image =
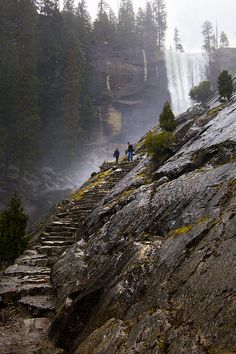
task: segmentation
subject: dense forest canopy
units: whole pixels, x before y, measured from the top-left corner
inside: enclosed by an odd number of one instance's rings
[[[0,135],[0,160],[5,177],[7,178],[11,164],[17,167],[19,172],[18,181],[20,190],[26,170],[31,170],[40,163],[51,166],[61,171],[70,169],[74,158],[79,155],[80,148],[89,136],[91,130],[96,129],[96,114],[91,89],[93,82],[90,53],[90,48],[98,43],[105,43],[117,48],[150,48],[156,45],[161,49],[164,45],[166,26],[166,15],[165,4],[163,0],[156,0],[146,3],[146,7],[135,14],[131,0],[121,0],[120,5],[118,19],[112,10],[103,0],[99,1],[97,17],[93,24],[87,10],[85,0],[81,0],[76,7],[73,0],[64,0],[62,12],[59,8],[59,0],[1,0],[0,5]]]

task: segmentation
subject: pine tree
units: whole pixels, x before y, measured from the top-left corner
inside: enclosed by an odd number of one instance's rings
[[[21,254],[27,245],[26,230],[28,218],[24,212],[20,199],[14,194],[10,201],[9,206],[0,216],[0,262],[11,262],[15,260],[15,258]]]
[[[212,91],[211,90],[211,82],[207,80],[199,83],[199,85],[197,86],[192,87],[189,94],[192,99],[197,102],[205,103],[209,97]]]
[[[144,48],[145,46],[145,14],[142,8],[139,8],[136,17],[135,22],[136,34],[139,48]]]
[[[227,36],[225,32],[222,31],[220,35],[220,47],[223,48],[228,48],[229,46],[229,41]]]
[[[14,154],[16,164],[19,168],[18,190],[21,191],[23,184],[23,180],[26,169],[31,169],[38,157],[39,149],[39,141],[40,123],[38,103],[38,93],[37,70],[36,37],[35,28],[37,15],[33,0],[22,0],[19,4],[19,12],[18,23],[19,27],[18,40],[18,46],[20,70],[18,75],[17,110],[17,138],[16,136],[17,149]]]
[[[68,13],[72,13],[70,14],[74,13],[75,9],[75,3],[74,5],[75,0],[64,0],[63,3],[63,11]]]
[[[2,41],[2,54],[0,63],[2,74],[0,86],[0,124],[3,128],[4,134],[4,145],[5,175],[8,176],[8,168],[11,161],[19,167],[18,186],[19,190],[21,189],[25,171],[32,166],[38,153],[38,143],[40,123],[38,113],[38,98],[36,68],[36,39],[35,28],[37,11],[33,1],[29,0],[23,0],[20,2],[5,2],[1,4],[2,6],[1,20],[5,29]]]
[[[108,6],[107,2],[104,0],[99,0],[98,5],[98,17],[104,13]]]
[[[154,13],[155,25],[157,40],[157,45],[159,50],[161,50],[163,48],[164,44],[167,27],[167,17],[166,6],[164,0],[154,0],[153,5]]]
[[[146,49],[152,49],[156,47],[156,40],[155,29],[154,18],[154,14],[152,10],[152,7],[150,2],[147,2],[146,5],[145,17],[144,28],[144,40]]]
[[[91,18],[87,10],[86,2],[85,0],[81,0],[78,4],[78,6],[76,12],[76,18],[77,22],[78,34],[81,44],[86,51],[88,50],[91,44],[92,38],[92,29]]]
[[[204,40],[203,45],[203,49],[210,55],[215,47],[214,40],[214,36],[213,27],[210,21],[205,21],[202,27],[202,32]]]
[[[232,77],[227,70],[223,70],[220,74],[218,78],[218,91],[221,98],[222,98],[226,97],[229,101],[231,97],[233,92],[233,88]]]
[[[110,7],[108,16],[109,26],[109,40],[112,45],[115,46],[117,45],[117,28],[118,20],[113,10]]]
[[[97,40],[103,42],[109,42],[110,34],[110,28],[108,16],[106,12],[107,11],[100,12],[102,11],[99,11],[97,19],[94,22],[94,29],[95,35]],[[103,8],[105,7],[100,7]]]
[[[166,102],[163,108],[163,110],[161,114],[160,115],[160,127],[164,130],[169,131],[173,131],[176,127],[176,123],[174,114],[169,103],[170,102]]]
[[[51,16],[56,13],[55,12],[59,11],[59,0],[38,0],[37,3],[40,13],[44,15],[45,16]]]
[[[130,48],[136,47],[135,46],[136,42],[135,27],[135,18],[132,1],[130,0],[121,0],[120,9],[119,7],[118,24],[118,30],[119,42],[121,47]]]
[[[4,164],[4,174],[6,179],[9,171],[9,167],[15,147],[14,145],[15,139],[14,135],[15,129],[15,117],[17,113],[15,106],[15,103],[17,95],[17,80],[19,69],[18,49],[15,43],[18,35],[17,30],[17,20],[16,15],[17,11],[16,2],[0,1],[0,53],[1,51],[0,60],[0,71],[1,75],[0,84],[0,140],[0,148],[1,154]]]
[[[182,53],[184,52],[184,50],[180,40],[179,33],[179,31],[176,27],[174,30],[174,36],[175,50],[177,53],[178,51]]]

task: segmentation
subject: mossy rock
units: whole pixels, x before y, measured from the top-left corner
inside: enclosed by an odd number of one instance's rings
[[[220,111],[228,104],[225,102],[218,105],[218,106],[208,110],[207,115],[209,117],[214,118],[219,112]]]
[[[192,230],[193,226],[191,225],[187,225],[189,226],[184,226],[180,228],[173,230],[169,233],[169,236],[177,237],[183,234],[185,234]]]
[[[81,200],[85,197],[87,192],[98,186],[106,180],[108,176],[112,173],[112,172],[111,168],[110,170],[107,170],[98,174],[94,177],[90,178],[88,182],[85,186],[80,189],[72,194],[72,199],[77,201]]]

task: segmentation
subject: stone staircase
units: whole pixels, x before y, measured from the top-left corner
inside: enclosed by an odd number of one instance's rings
[[[9,266],[1,275],[0,282],[0,304],[5,305],[20,305],[27,309],[33,317],[42,316],[49,316],[53,314],[55,307],[55,300],[50,279],[51,268],[63,252],[81,238],[81,231],[85,226],[87,217],[98,203],[119,181],[137,165],[139,161],[136,160],[132,162],[124,161],[115,167],[108,171],[107,176],[101,180],[96,176],[83,186],[81,187],[82,197],[65,202],[59,206],[59,210],[48,225],[45,225],[37,241],[16,260],[14,265]]]

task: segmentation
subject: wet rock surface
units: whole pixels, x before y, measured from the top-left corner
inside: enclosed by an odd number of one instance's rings
[[[207,353],[226,353],[236,351],[235,324],[234,316],[236,303],[235,292],[236,276],[233,270],[236,264],[236,165],[235,158],[236,114],[234,104],[230,104],[213,117],[198,116],[182,123],[177,128],[182,140],[175,154],[157,170],[153,176],[155,181],[150,180],[150,158],[145,158],[109,192],[88,217],[82,240],[65,253],[53,267],[52,278],[58,301],[57,313],[49,332],[51,338],[68,352],[79,353]],[[193,136],[189,131],[195,127],[198,132]]]
[[[81,189],[74,194],[71,200],[64,201],[62,204],[57,206],[54,211],[41,226],[32,239],[30,246],[21,256],[16,259],[15,264],[10,266],[2,272],[0,279],[0,305],[4,314],[5,311],[5,320],[10,322],[10,325],[2,328],[2,338],[7,338],[7,342],[0,341],[0,352],[9,353],[33,353],[33,340],[30,345],[25,333],[25,320],[29,321],[43,318],[48,325],[55,312],[56,298],[51,282],[51,269],[53,265],[64,251],[81,239],[82,230],[84,229],[87,217],[91,212],[94,207],[114,185],[126,175],[138,163],[138,159],[132,163],[125,161],[121,162],[119,168],[115,166],[107,171],[96,175],[83,185]],[[46,328],[43,332],[38,327],[32,326],[32,338],[36,338],[35,343],[36,353],[44,341]],[[17,341],[22,344],[21,348],[14,349]],[[46,349],[50,352],[50,346],[47,342]],[[22,310],[22,316],[17,313]],[[11,334],[12,336],[12,351],[11,348]],[[45,353],[43,349],[38,353]],[[53,353],[56,354],[55,350],[53,347]],[[7,311],[10,307],[11,311]],[[30,349],[25,350],[29,346]]]
[[[236,352],[235,321],[236,299],[236,276],[234,271],[236,264],[236,106],[233,102],[220,110],[204,112],[189,112],[189,118],[182,119],[176,130],[178,140],[175,151],[163,165],[154,170],[151,158],[146,157],[143,146],[137,149],[137,158],[132,165],[122,160],[120,165],[92,177],[45,227],[38,241],[10,267],[2,275],[2,285],[1,300],[4,307],[17,306],[31,314],[31,318],[48,318],[50,323],[48,334],[52,342],[67,353],[86,354],[100,353],[115,354],[140,353],[201,354],[206,353],[223,354]],[[3,330],[7,339],[10,331]]]

